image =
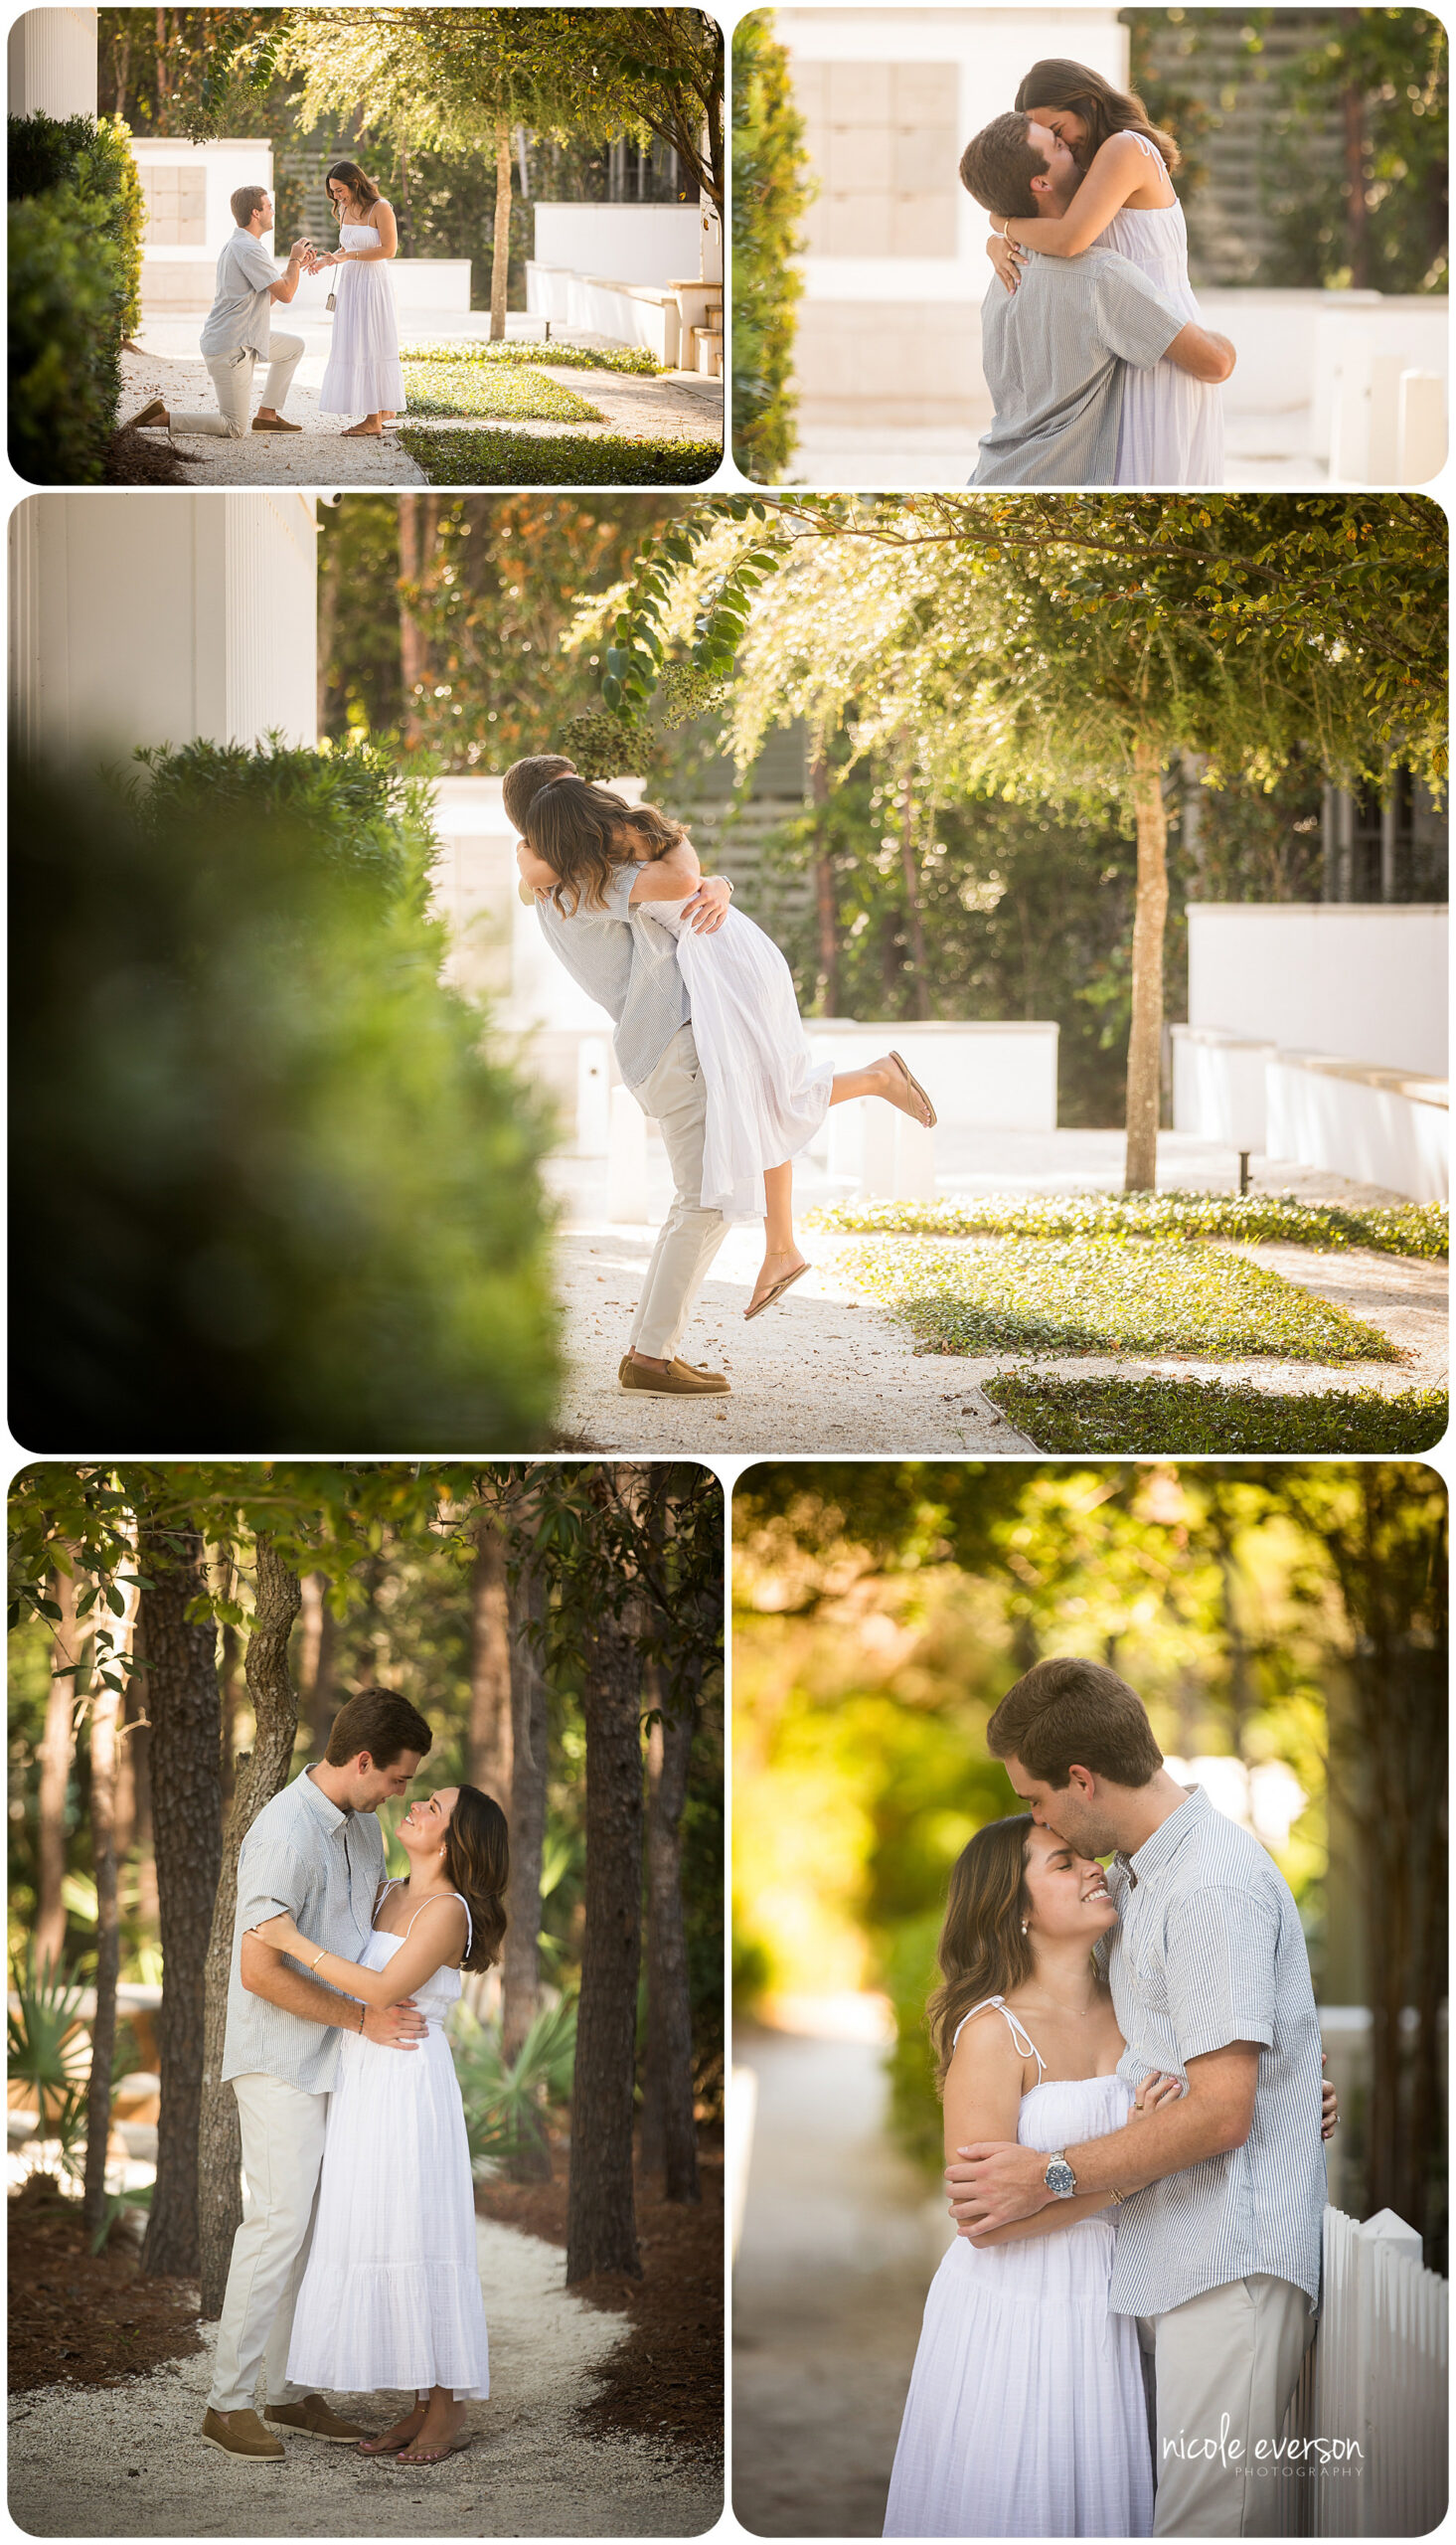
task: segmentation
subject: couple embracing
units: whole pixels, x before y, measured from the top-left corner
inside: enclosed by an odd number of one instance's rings
[[[283,2433],[421,2467],[464,2447],[464,2405],[489,2394],[487,2333],[477,2262],[473,2186],[461,2097],[442,2023],[461,1990],[460,1969],[482,1970],[497,1959],[506,1924],[508,1826],[497,1802],[470,1784],[440,1787],[412,1801],[397,1832],[410,1870],[403,1881],[388,1880],[378,1806],[404,1794],[432,1741],[428,1723],[403,1695],[375,1689],[350,1698],[334,1721],[326,1753],[260,1810],[242,1844],[223,2070],[239,2103],[244,2194],[219,2329],[214,2381],[200,2437],[240,2464],[284,2459]],[[403,2390],[412,2398],[404,2415],[374,2435],[336,2413],[323,2394]],[[253,2403],[259,2367],[266,2373],[263,2417]]]
[[[1281,2425],[1315,2326],[1327,2187],[1323,2142],[1336,2124],[1303,1936],[1293,1895],[1259,1842],[1167,1773],[1140,1700],[1109,1668],[1064,1657],[1036,1664],[1001,1701],[986,1736],[1027,1810],[983,1827],[954,1866],[939,1953],[943,1982],[927,2009],[940,2069],[951,2208],[959,2229],[929,2291],[891,2481],[885,2532],[890,2536],[1254,2536],[1280,2533]]]

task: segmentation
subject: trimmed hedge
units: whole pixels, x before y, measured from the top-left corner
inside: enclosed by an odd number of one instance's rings
[[[468,362],[490,367],[542,365],[555,368],[593,369],[634,376],[664,377],[667,371],[645,347],[615,349],[591,348],[555,342],[538,343],[521,340],[473,340],[447,341],[402,348],[401,361]]]
[[[139,325],[143,200],[122,120],[37,116],[9,118],[9,447],[12,464],[38,484],[91,484],[102,478],[120,398],[120,343]]]
[[[718,472],[724,458],[718,443],[668,437],[563,431],[537,435],[488,426],[429,429],[403,425],[397,437],[433,485],[488,486],[571,486],[700,485]]]
[[[807,1214],[804,1225],[846,1234],[1038,1237],[1204,1237],[1239,1243],[1289,1242],[1333,1253],[1361,1246],[1396,1256],[1438,1261],[1448,1255],[1449,1223],[1445,1207],[1435,1204],[1350,1206],[1271,1191],[1240,1195],[1199,1191],[1154,1193],[1088,1193],[848,1201]]]
[[[18,778],[13,803],[12,1426],[32,1450],[63,1453],[90,1438],[121,1453],[263,1452],[388,1454],[542,1445],[549,1437],[558,1369],[548,1205],[539,1176],[550,1128],[527,1086],[483,1053],[481,1016],[440,982],[444,933],[425,908],[434,841],[423,781],[404,781],[380,755],[197,744],[147,755],[129,783],[45,769]]]
[[[1062,1378],[1015,1369],[989,1379],[982,1391],[1039,1449],[1051,1453],[1098,1452],[1152,1456],[1285,1453],[1302,1455],[1420,1454],[1437,1445],[1447,1429],[1448,1403],[1444,1390],[1277,1392],[1218,1380]]]
[[[741,20],[733,35],[732,127],[732,442],[735,460],[746,475],[762,484],[778,483],[798,440],[792,374],[796,307],[804,285],[794,260],[804,250],[799,225],[815,189],[804,147],[804,123],[794,104],[788,55],[773,36],[771,16],[761,10]]]

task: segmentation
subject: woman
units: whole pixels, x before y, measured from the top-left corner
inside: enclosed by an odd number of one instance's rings
[[[676,937],[677,959],[689,992],[694,1039],[706,1082],[707,1113],[702,1204],[730,1218],[765,1218],[765,1254],[744,1318],[760,1314],[811,1269],[795,1243],[792,1210],[792,1159],[811,1143],[831,1104],[875,1095],[932,1128],[935,1107],[896,1053],[845,1074],[811,1060],[788,968],[775,944],[751,922],[731,909],[712,935],[699,934],[683,917],[701,880],[701,869],[684,827],[651,805],[629,806],[624,799],[573,774],[557,777],[540,789],[531,803],[529,837],[518,852],[524,900],[547,894],[566,912],[603,907],[605,883],[626,862],[642,868],[629,898]]]
[[[1172,136],[1153,126],[1139,97],[1116,89],[1096,72],[1067,60],[1037,63],[1017,89],[1016,108],[1057,135],[1086,173],[1067,210],[1056,219],[993,217],[988,253],[1008,290],[1016,288],[1017,267],[1028,250],[1060,256],[1077,255],[1098,239],[1141,268],[1192,322],[1204,323],[1187,274],[1188,242],[1183,212],[1170,178],[1181,157]],[[1115,478],[1118,484],[1188,486],[1222,482],[1223,423],[1220,388],[1198,380],[1165,360],[1146,370],[1126,368]]]
[[[398,252],[398,235],[394,212],[365,172],[353,162],[341,161],[328,171],[327,190],[339,227],[339,248],[331,254],[314,256],[311,271],[338,268],[331,349],[319,395],[320,412],[350,415],[365,410],[362,422],[346,427],[346,436],[381,437],[384,422],[405,407],[393,288],[386,266]]]
[[[887,2536],[1148,2535],[1153,2527],[1152,2458],[1136,2320],[1107,2310],[1118,2192],[1059,2199],[1033,2218],[951,2244],[931,2284],[891,2477],[885,2531]],[[1050,2153],[1110,2132],[1183,2093],[1179,2078],[1153,2074],[1132,2094],[1115,2072],[1125,2046],[1092,1951],[1118,1917],[1100,1866],[1022,1813],[990,1824],[972,1839],[953,1869],[938,1957],[944,1980],[926,2010],[940,2065],[947,2160],[976,2140],[1013,2140]],[[1334,2127],[1334,2090],[1325,2088],[1325,2136]]]
[[[380,2048],[346,2027],[329,2112],[312,2243],[293,2321],[287,2376],[310,2388],[347,2392],[413,2388],[416,2405],[358,2452],[416,2466],[435,2463],[465,2445],[463,2405],[489,2393],[487,2332],[477,2265],[473,2187],[461,2098],[442,2022],[460,1992],[459,1968],[485,1969],[499,1957],[509,1866],[507,1824],[498,1803],[472,1785],[444,1788],[412,1804],[397,1833],[410,1863],[407,1879],[383,1886],[366,1953],[358,1963],[316,1948],[284,1915],[256,1931],[328,1984],[369,2005],[390,2006],[409,1997],[427,2021],[427,2036],[415,2052]]]

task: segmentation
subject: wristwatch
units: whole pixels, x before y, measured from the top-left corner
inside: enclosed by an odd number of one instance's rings
[[[1074,2173],[1063,2152],[1057,2151],[1051,2156],[1045,2171],[1044,2180],[1049,2190],[1057,2198],[1066,2199],[1074,2196],[1077,2188]]]

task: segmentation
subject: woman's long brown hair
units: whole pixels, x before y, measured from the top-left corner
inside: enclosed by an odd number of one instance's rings
[[[1036,116],[1039,107],[1078,113],[1087,127],[1085,141],[1079,147],[1082,164],[1088,166],[1105,139],[1120,131],[1133,131],[1154,142],[1171,174],[1180,164],[1181,154],[1173,135],[1153,125],[1141,98],[1133,92],[1118,91],[1098,72],[1066,59],[1054,58],[1037,63],[1020,84],[1015,102],[1017,110]]]
[[[617,794],[572,774],[557,778],[540,788],[532,799],[528,816],[528,844],[559,879],[551,898],[569,916],[583,905],[587,910],[604,908],[606,887],[615,871],[633,856],[634,839],[646,843],[653,863],[687,837],[686,828],[651,805],[632,805]]]
[[[451,1885],[463,1895],[469,1907],[471,1929],[470,1942],[460,1967],[483,1972],[497,1960],[507,1924],[505,1900],[509,1877],[508,1823],[499,1803],[479,1788],[462,1783],[444,1837],[444,1867]]]
[[[380,190],[356,162],[342,161],[333,165],[327,172],[325,183],[327,187],[336,181],[346,186],[357,202],[367,209],[380,200]],[[343,208],[335,206],[337,217],[343,220]]]
[[[1006,1995],[1032,1975],[1035,1960],[1021,1924],[1031,1911],[1025,1876],[1028,1842],[1035,1823],[1030,1813],[1018,1813],[988,1824],[969,1841],[950,1873],[946,1913],[936,1953],[943,1981],[927,2002],[927,2019],[937,2058],[937,2079],[942,2092],[958,2024],[968,2011],[990,1995]]]

